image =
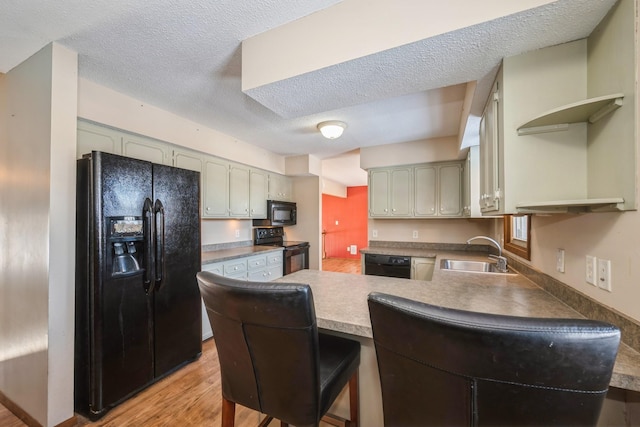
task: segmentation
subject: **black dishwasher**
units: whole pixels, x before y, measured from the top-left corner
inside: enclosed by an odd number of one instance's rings
[[[365,275],[371,275],[404,278],[410,279],[411,269],[411,258],[407,256],[400,256],[377,254],[365,254]]]

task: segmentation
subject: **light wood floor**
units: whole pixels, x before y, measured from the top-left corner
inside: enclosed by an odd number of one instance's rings
[[[322,270],[327,271],[340,272],[356,274],[361,274],[361,260],[359,259],[328,258],[327,258],[322,261]]]
[[[93,422],[78,415],[78,426],[129,427],[210,426],[216,427],[221,425],[221,390],[218,358],[214,340],[210,339],[203,343],[203,352],[200,358],[134,396],[110,411],[100,420]],[[235,421],[237,427],[255,427],[259,423],[258,412],[237,405]],[[5,408],[0,406],[0,427],[25,427],[26,425]],[[280,426],[279,421],[273,420],[269,426]]]
[[[157,383],[110,411],[100,420],[93,422],[78,416],[79,426],[99,426],[110,427],[133,426],[147,427],[174,426],[219,426],[221,422],[221,394],[219,368],[214,340],[209,340],[203,344],[203,353],[201,358]],[[322,261],[322,270],[361,274],[360,259],[329,258]],[[236,414],[236,426],[241,427],[257,426],[258,420],[258,413],[237,405]],[[24,423],[0,404],[0,427],[26,427]],[[279,426],[279,422],[273,421],[270,425]]]

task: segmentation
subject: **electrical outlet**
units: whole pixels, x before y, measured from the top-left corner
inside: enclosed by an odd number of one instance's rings
[[[414,230],[412,234],[412,236],[414,239],[418,238],[418,231],[416,230]]]
[[[598,286],[602,289],[606,290],[610,292],[612,291],[611,276],[611,264],[610,260],[598,259],[597,266],[598,264]]]
[[[373,238],[377,238],[378,236],[378,230],[374,230],[376,229],[372,230],[372,236]]]
[[[235,237],[238,238],[240,237],[240,231],[241,230],[237,229],[235,231]]]
[[[586,282],[592,285],[597,286],[595,278],[597,269],[597,258],[593,256],[587,255],[586,258],[586,265],[585,278]]]
[[[564,249],[557,249],[556,262],[556,268],[558,272],[564,273],[565,271],[565,253]]]

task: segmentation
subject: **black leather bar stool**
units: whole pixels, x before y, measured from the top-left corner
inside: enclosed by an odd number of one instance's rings
[[[608,388],[620,340],[620,329],[607,323],[582,319],[528,318],[477,313],[443,308],[380,293],[371,293],[368,300],[381,383],[385,426],[595,426]]]
[[[222,384],[222,427],[234,426],[235,405],[239,404],[268,415],[261,425],[266,425],[272,417],[280,420],[282,425],[317,426],[345,385],[349,383],[350,407],[350,421],[335,417],[322,419],[328,422],[343,421],[350,426],[358,426],[358,368],[360,361],[360,342],[318,332],[312,293],[308,285],[240,281],[201,271],[197,276],[218,351]]]

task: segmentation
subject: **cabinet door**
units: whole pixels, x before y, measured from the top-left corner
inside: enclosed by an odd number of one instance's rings
[[[204,193],[203,204],[203,217],[216,218],[225,217],[229,217],[229,210],[228,206],[229,202],[228,193],[229,189],[228,176],[228,163],[223,162],[216,159],[206,158],[204,164],[204,174],[203,189]]]
[[[171,161],[169,144],[160,141],[142,137],[138,137],[125,134],[123,141],[123,155],[133,158],[148,161],[153,163],[170,165]]]
[[[410,278],[414,280],[423,280],[430,281],[432,278],[435,266],[435,258],[421,258],[411,257],[411,274]]]
[[[203,173],[203,156],[195,152],[186,151],[178,150],[174,150],[173,157],[173,165],[180,168],[186,169]]]
[[[443,165],[439,167],[438,193],[439,197],[439,216],[460,216],[463,214],[462,197],[462,179],[463,173],[461,164],[451,164],[449,165]]]
[[[250,172],[250,217],[257,219],[263,219],[267,217],[267,202],[268,180],[266,172],[259,170],[252,170]]]
[[[464,166],[463,170],[462,191],[462,196],[463,210],[462,215],[466,217],[471,216],[471,185],[472,185],[471,178],[471,164],[472,150],[470,149],[466,160]]]
[[[229,206],[230,216],[236,218],[249,217],[249,204],[250,172],[248,168],[238,165],[232,164],[229,169]]]
[[[432,216],[436,215],[437,185],[437,171],[435,166],[426,166],[415,166],[414,175],[415,189],[414,193],[415,207],[415,216]]]
[[[369,173],[369,217],[389,216],[389,195],[390,187],[389,170],[371,170]]]
[[[492,213],[500,210],[500,189],[498,179],[499,174],[498,139],[498,131],[499,127],[498,118],[498,109],[499,95],[497,83],[494,86],[484,111],[480,124],[480,200],[481,212],[486,213]]]
[[[292,192],[292,183],[290,178],[283,175],[277,174],[269,174],[268,181],[268,198],[272,200],[287,201],[293,201]]]
[[[390,179],[390,194],[391,216],[397,216],[404,217],[412,215],[412,186],[411,177],[412,175],[411,168],[403,168],[401,169],[395,169],[391,170]]]
[[[77,158],[82,158],[83,155],[94,151],[100,151],[113,154],[122,154],[122,133],[107,127],[100,126],[90,123],[82,121],[78,121],[77,126]]]

